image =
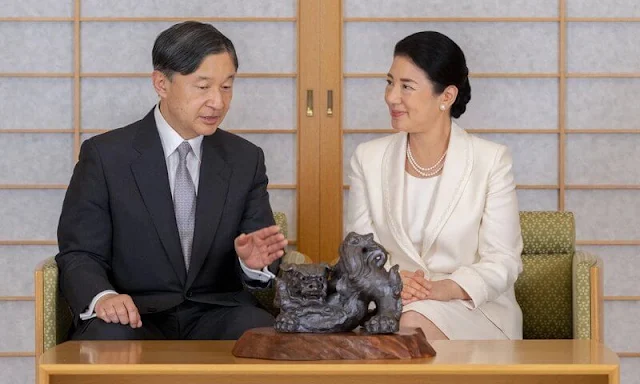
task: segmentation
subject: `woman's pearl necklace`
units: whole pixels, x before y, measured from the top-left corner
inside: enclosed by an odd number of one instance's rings
[[[412,168],[419,174],[424,177],[431,177],[437,174],[443,169],[444,165],[444,159],[447,153],[446,149],[440,158],[433,166],[426,168],[421,167],[416,161],[413,156],[411,150],[409,142],[407,142],[407,157]]]

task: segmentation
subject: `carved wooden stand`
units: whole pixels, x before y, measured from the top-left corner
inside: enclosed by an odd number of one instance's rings
[[[436,352],[428,342],[421,329],[401,329],[398,333],[381,335],[370,335],[357,331],[346,333],[319,334],[315,333],[280,333],[269,327],[267,328],[257,328],[246,331],[236,343],[232,352],[234,356],[239,357],[279,360],[349,360],[372,359],[408,359],[435,356]]]

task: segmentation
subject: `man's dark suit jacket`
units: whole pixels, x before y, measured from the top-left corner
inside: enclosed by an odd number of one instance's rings
[[[242,272],[234,247],[234,239],[242,232],[247,233],[274,224],[267,191],[267,179],[263,150],[243,139],[220,129],[203,139],[191,265],[187,275],[178,234],[164,153],[152,110],[141,120],[130,125],[92,138],[84,142],[64,201],[58,229],[59,254],[55,257],[60,270],[60,287],[77,320],[79,314],[85,311],[95,295],[109,289],[131,296],[141,315],[158,312],[174,307],[186,300],[230,306],[257,303],[252,295],[242,288]]]

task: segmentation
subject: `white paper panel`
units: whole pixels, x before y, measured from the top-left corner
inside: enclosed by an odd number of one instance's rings
[[[150,78],[83,78],[81,84],[81,93],[82,97],[81,106],[81,123],[83,129],[112,129],[124,126],[143,118],[157,103],[158,99]]]
[[[391,1],[385,0],[345,0],[344,5],[344,12],[346,17],[555,17],[558,13],[558,7],[556,1],[538,1],[516,0],[503,1],[489,0],[460,1],[434,0]]]
[[[636,332],[640,326],[640,302],[636,301],[606,301],[604,304],[604,315],[605,319],[604,323],[605,343],[612,350],[618,352],[635,352],[640,351],[640,332]]]
[[[242,134],[241,136],[262,148],[265,155],[265,161],[270,184],[296,184],[297,180],[296,168],[297,162],[297,138],[295,134]]]
[[[233,99],[230,110],[223,124],[226,129],[295,129],[297,125],[296,120],[296,80],[288,78],[271,78],[267,79],[249,78],[239,78],[235,81]]]
[[[567,16],[572,17],[640,17],[640,3],[636,0],[608,0],[604,1],[600,0],[567,0],[566,2]],[[622,384],[626,384],[624,380]]]
[[[68,183],[73,168],[73,134],[44,134],[40,133],[30,134],[20,134],[0,133],[0,151],[4,161],[0,162],[0,184],[64,184]]]
[[[35,383],[35,363],[33,357],[6,357],[4,358],[0,358],[0,370],[2,373],[2,384],[16,384]],[[3,332],[9,332],[12,330],[8,329]],[[0,337],[2,337],[1,333]]]
[[[638,272],[640,269],[640,246],[578,246],[578,249],[586,251],[598,256],[603,262],[604,288],[604,295],[610,295],[635,296],[640,294],[640,286],[637,281]]]
[[[23,352],[33,351],[35,343],[34,338],[34,311],[35,309],[33,301],[0,301],[0,336],[0,352],[14,352],[18,351]]]
[[[572,134],[567,136],[566,143],[566,184],[640,184],[640,137],[636,134],[618,134],[614,135],[594,134]]]
[[[72,0],[21,0],[19,1],[4,1],[0,10],[0,17],[73,17],[74,1]]]
[[[628,358],[620,358],[620,384],[640,384],[640,358],[634,357]]]
[[[506,145],[509,149],[513,158],[515,179],[517,184],[557,185],[558,181],[558,152],[557,135],[553,134],[477,134],[482,138]]]
[[[0,246],[0,296],[31,296],[35,294],[34,287],[34,279],[33,274],[38,263],[46,258],[55,256],[58,250],[57,246]]]
[[[177,7],[174,0],[110,0],[106,2],[102,0],[82,0],[82,15],[94,17],[204,17],[296,17],[297,0],[254,0],[248,1],[226,0],[192,0],[181,2]]]
[[[69,22],[10,22],[0,24],[0,72],[61,72],[65,73],[72,72],[73,54],[73,24]]]
[[[0,83],[0,129],[73,129],[72,111],[73,99],[72,80],[64,78],[1,78]]]
[[[344,31],[344,42],[345,72],[368,72],[387,73],[391,64],[395,44],[404,37],[419,31],[432,30],[445,34],[460,46],[464,53],[470,73],[487,72],[549,72],[556,73],[558,69],[558,23],[425,23],[403,22],[347,22]]]
[[[359,79],[349,78],[344,80],[344,118],[344,129],[387,129],[391,127],[390,120],[389,111],[384,99],[384,95],[386,83],[385,78],[365,79]]]
[[[567,101],[566,105],[567,111],[567,128],[574,129],[640,129],[640,124],[638,116],[635,112],[638,105],[637,96],[640,92],[640,79],[625,78],[615,79],[586,79],[572,78],[567,80]]]
[[[151,52],[155,40],[160,33],[175,23],[169,22],[88,22],[82,24],[82,72],[149,72],[153,71]],[[262,72],[296,72],[296,27],[294,22],[217,22],[212,24],[233,42],[239,61],[239,73]]]
[[[558,209],[558,190],[543,190],[521,189],[517,189],[518,205],[520,211],[554,211]]]
[[[458,121],[460,125],[468,129],[476,128],[481,129],[487,128],[508,129],[558,129],[558,80],[554,79],[493,79],[471,78],[472,97],[465,112]]]
[[[0,190],[0,218],[0,240],[55,240],[57,227],[65,191],[61,190]]]
[[[621,23],[617,22],[607,23],[579,22],[568,24],[567,33],[567,67],[569,72],[638,72],[640,68],[640,46],[637,42],[640,31],[640,23]]]
[[[640,191],[634,190],[568,190],[565,195],[566,199],[565,210],[574,212],[576,224],[576,237],[580,240],[640,240],[640,217],[638,208],[640,199]]]
[[[274,73],[285,72],[297,72],[297,45],[296,22],[243,22],[241,23],[218,23],[214,24],[233,42],[239,61],[239,73],[256,72],[270,72]]]

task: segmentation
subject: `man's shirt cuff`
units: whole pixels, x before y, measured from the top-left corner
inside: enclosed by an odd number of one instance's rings
[[[249,279],[253,280],[257,280],[264,283],[268,282],[272,279],[276,277],[271,271],[269,271],[266,265],[261,271],[259,270],[252,269],[246,266],[243,261],[239,258],[240,265],[244,273]]]
[[[96,313],[94,312],[96,303],[104,296],[108,294],[119,294],[115,291],[111,290],[106,290],[99,293],[94,297],[86,311],[80,314],[79,316],[81,320],[88,320],[92,318],[96,317]]]

